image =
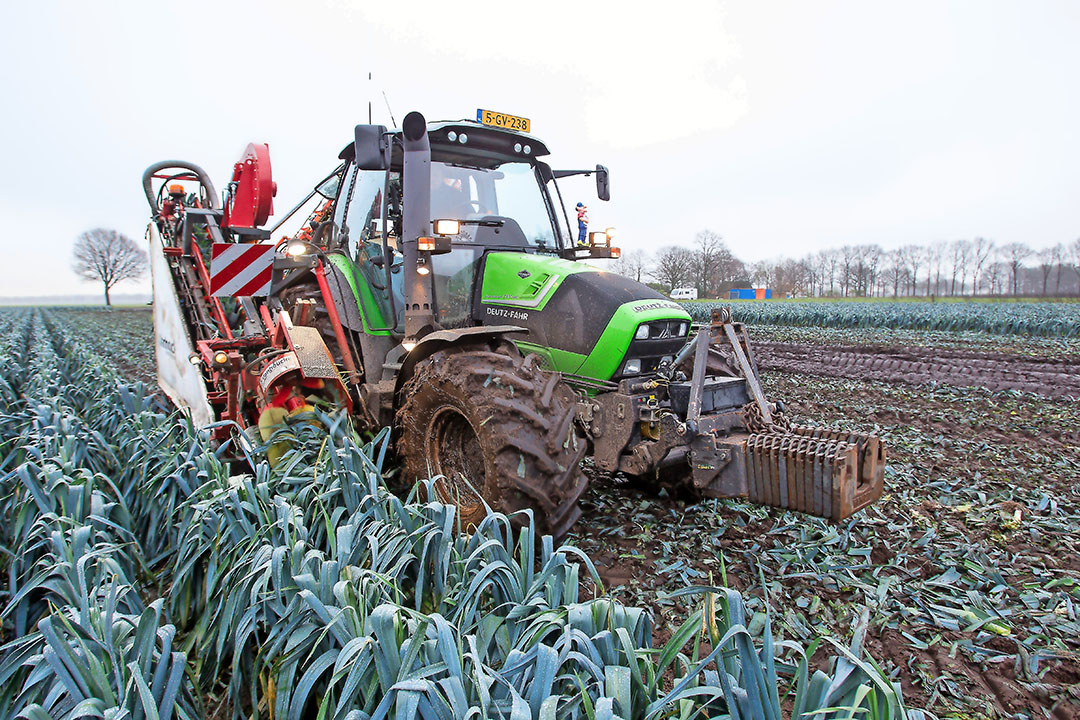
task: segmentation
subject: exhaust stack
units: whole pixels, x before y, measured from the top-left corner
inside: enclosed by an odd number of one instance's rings
[[[421,237],[430,237],[431,150],[426,128],[426,120],[421,113],[413,111],[406,115],[402,124],[404,157],[403,178],[403,196],[408,199],[403,208],[403,248],[405,300],[406,304],[404,317],[405,343],[415,343],[438,327],[434,314],[430,252],[419,250],[418,242]],[[420,260],[429,271],[423,275],[416,271]]]

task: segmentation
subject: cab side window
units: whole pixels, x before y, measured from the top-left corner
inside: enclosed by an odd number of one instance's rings
[[[388,241],[394,252],[391,257],[391,282],[388,288],[382,242],[383,230],[383,207],[387,200],[387,177],[384,171],[363,171],[353,167],[348,176],[338,220],[341,231],[347,238],[345,250],[354,263],[354,273],[364,316],[372,328],[385,328],[395,315],[400,326],[403,316],[402,275],[400,271],[400,257],[397,253],[394,213],[400,218],[400,192],[394,200],[394,180],[398,178],[396,187],[400,187],[400,177],[395,173],[390,176],[390,203],[387,209]],[[391,307],[391,297],[397,309],[396,314]],[[372,301],[375,307],[367,307]]]
[[[381,225],[385,175],[380,171],[359,171],[354,169],[348,188],[348,198],[340,225],[342,232],[347,233],[349,254],[357,263],[363,263],[371,258],[382,254],[381,241]]]

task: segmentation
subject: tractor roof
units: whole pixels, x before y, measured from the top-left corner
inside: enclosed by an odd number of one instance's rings
[[[529,162],[535,158],[548,155],[549,151],[544,142],[530,134],[483,125],[473,120],[429,122],[427,126],[433,159],[437,161],[480,167],[493,167],[508,162]],[[394,143],[392,155],[392,165],[399,166],[402,160],[402,151],[399,143]],[[351,142],[338,156],[342,159],[351,159],[354,154]],[[396,128],[389,131],[392,135],[400,135],[401,130]]]

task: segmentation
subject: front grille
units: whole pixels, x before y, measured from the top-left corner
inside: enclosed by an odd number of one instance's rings
[[[650,333],[649,340],[656,339],[685,338],[686,330],[689,326],[689,322],[685,320],[669,320],[665,321],[654,321],[647,323],[650,329]],[[680,325],[683,330],[683,334],[679,335]]]
[[[616,374],[612,379],[616,381],[626,378],[639,377],[655,372],[658,368],[661,360],[665,357],[674,357],[686,342],[686,337],[664,337],[655,339],[641,340],[635,339],[630,344]],[[641,373],[625,374],[623,370],[627,361],[638,357],[641,361]],[[680,321],[674,321],[676,330]],[[649,325],[658,324],[654,322]]]

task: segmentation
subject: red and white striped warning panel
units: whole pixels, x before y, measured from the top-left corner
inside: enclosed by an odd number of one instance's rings
[[[217,243],[212,245],[210,275],[212,296],[223,297],[268,296],[270,290],[275,246],[267,244]]]

